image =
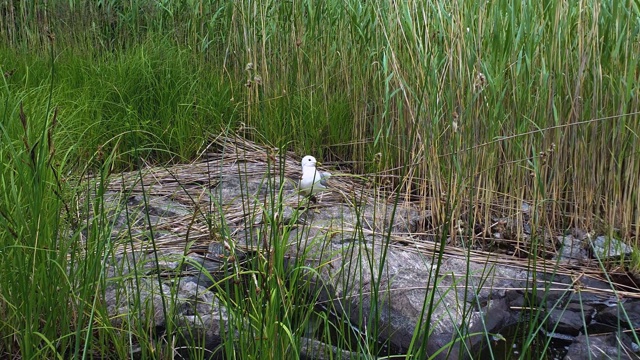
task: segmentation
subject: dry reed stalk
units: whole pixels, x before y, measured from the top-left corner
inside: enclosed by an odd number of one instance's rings
[[[154,226],[155,232],[161,235],[154,239],[156,248],[168,253],[196,251],[191,249],[204,249],[213,241],[222,241],[212,230],[206,220],[211,208],[215,213],[220,209],[225,222],[238,224],[248,220],[247,208],[257,209],[263,201],[256,197],[223,204],[218,208],[212,202],[216,201],[213,189],[228,176],[238,176],[242,179],[261,177],[268,171],[275,177],[280,176],[278,169],[284,169],[284,177],[295,183],[300,174],[299,159],[292,153],[278,154],[277,150],[273,150],[237,136],[219,136],[196,162],[165,167],[149,167],[139,171],[122,173],[112,179],[107,186],[108,192],[131,195],[142,195],[143,183],[147,199],[153,199],[167,197],[187,207],[192,214],[165,218],[162,223]],[[327,207],[341,205],[356,206],[352,199],[358,199],[358,203],[392,205],[395,196],[391,193],[373,189],[354,177],[342,177],[332,183],[334,191],[323,196],[320,206]],[[576,279],[576,284],[558,284],[565,290],[573,285],[576,291],[592,291],[608,295],[609,291],[578,286],[582,277],[590,277],[606,281],[602,271],[594,264],[578,265],[564,261],[537,259],[538,269],[550,269],[560,275],[566,275]],[[446,245],[443,253],[445,258],[455,258],[482,264],[508,266],[525,270],[531,267],[530,261],[512,256]],[[438,236],[436,232],[394,233],[390,235],[392,246],[401,250],[419,253],[428,257],[439,251],[439,243],[424,239]],[[127,248],[150,251],[149,240],[143,235],[146,224],[133,227],[141,233],[133,237],[133,244],[128,243]],[[493,198],[497,203],[489,204],[489,212],[493,214],[513,214],[521,209],[504,208],[510,203],[498,195]],[[413,199],[402,197],[403,201],[398,207],[408,209],[424,206],[424,199]],[[357,225],[344,222],[340,228],[345,233],[360,231],[365,235],[374,234],[372,230],[356,229]],[[283,199],[285,206],[297,206],[299,198]],[[622,296],[640,297],[637,293],[630,291],[617,292]],[[626,287],[622,284],[614,284],[619,290]],[[116,252],[126,251],[122,245]],[[249,252],[254,249],[242,249]]]

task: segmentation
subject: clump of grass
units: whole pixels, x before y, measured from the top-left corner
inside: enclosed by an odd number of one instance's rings
[[[77,289],[75,274],[67,272],[69,264],[67,256],[77,245],[77,241],[68,240],[70,233],[61,218],[65,213],[65,190],[60,177],[60,165],[54,158],[56,150],[52,135],[57,126],[58,112],[50,107],[43,111],[41,122],[34,121],[36,116],[29,117],[22,104],[17,113],[10,117],[4,114],[2,124],[8,124],[10,118],[21,125],[23,133],[21,140],[9,138],[5,126],[0,126],[2,145],[0,151],[4,164],[0,172],[0,180],[4,186],[0,203],[0,237],[2,241],[0,266],[3,319],[0,323],[0,328],[5,337],[2,341],[6,353],[12,353],[18,350],[23,358],[32,358],[54,354],[59,349],[67,349],[74,340],[71,336],[59,337],[76,326],[75,310],[82,306],[73,295]]]
[[[164,47],[161,41],[116,56],[107,56],[98,60],[82,58],[70,53],[62,53],[60,57],[69,59],[57,66],[56,83],[51,100],[58,104],[63,122],[57,140],[63,149],[73,149],[68,153],[70,165],[93,163],[94,168],[104,163],[105,155],[115,149],[118,161],[115,165],[116,169],[134,167],[133,149],[137,149],[138,154],[153,162],[182,161],[193,157],[206,143],[207,136],[215,129],[226,123],[233,123],[236,106],[230,100],[231,94],[230,87],[214,82],[215,74],[185,72],[195,66],[190,58],[177,49]],[[47,79],[37,75],[42,69],[43,63],[37,60],[12,76],[10,87],[15,90],[14,96],[30,106],[36,106],[42,103],[48,94],[42,83],[34,87],[27,82],[34,81],[26,75],[33,71],[38,79]]]

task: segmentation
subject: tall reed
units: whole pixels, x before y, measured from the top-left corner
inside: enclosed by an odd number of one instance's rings
[[[547,230],[560,232],[572,226],[609,233],[637,244],[640,239],[640,215],[639,99],[640,10],[634,1],[512,1],[472,2],[463,0],[418,2],[307,1],[173,1],[149,0],[80,2],[72,1],[6,1],[0,4],[0,72],[2,76],[0,167],[1,270],[3,278],[16,278],[13,282],[0,281],[3,313],[12,314],[1,321],[0,333],[16,334],[23,357],[57,354],[58,349],[82,352],[95,322],[93,286],[101,281],[101,258],[109,249],[108,222],[93,218],[84,255],[91,261],[76,268],[82,251],[68,200],[75,190],[65,186],[71,174],[107,174],[147,163],[184,162],[193,159],[222,128],[253,128],[273,144],[300,153],[310,153],[359,173],[375,172],[384,177],[386,184],[431,212],[433,224],[440,229],[443,241],[460,226],[453,220],[470,213],[468,230],[476,222],[489,227],[496,217],[523,217],[523,207],[531,207],[535,239],[543,239]],[[278,287],[282,273],[274,271],[265,282]],[[94,341],[108,343],[117,334],[110,332]],[[58,282],[39,283],[54,273]],[[276,314],[277,301],[264,316]],[[71,336],[63,330],[75,326],[77,331]]]
[[[464,188],[475,187],[477,196],[487,205],[498,200],[515,209],[522,198],[534,198],[533,183],[541,180],[545,187],[543,212],[549,225],[605,229],[637,241],[638,199],[631,190],[638,185],[637,135],[639,130],[637,73],[638,7],[632,2],[605,3],[597,1],[569,2],[436,2],[362,3],[358,1],[316,3],[311,1],[289,2],[264,1],[250,2],[204,1],[174,2],[140,0],[123,3],[108,1],[87,4],[73,2],[11,2],[2,6],[7,15],[0,29],[0,40],[18,49],[45,46],[47,34],[53,34],[68,49],[79,54],[107,54],[146,43],[155,48],[160,35],[162,46],[179,46],[190,53],[148,64],[150,72],[182,68],[181,72],[163,75],[162,82],[146,83],[147,73],[130,88],[118,87],[117,95],[126,103],[170,105],[172,91],[179,91],[179,104],[192,112],[214,99],[202,96],[202,88],[189,89],[189,84],[202,84],[183,71],[186,65],[196,70],[201,79],[213,68],[213,85],[228,92],[226,107],[236,109],[232,117],[259,130],[275,143],[288,143],[295,151],[321,153],[329,160],[352,160],[357,171],[373,169],[364,165],[380,152],[385,168],[397,176],[400,164],[412,163],[411,178],[403,182],[408,195],[417,195],[436,206],[436,215],[443,217],[435,199],[450,191],[444,180],[450,171],[464,171]],[[132,124],[158,134],[152,123],[173,117],[177,111],[149,113],[134,107],[128,109]],[[452,168],[446,155],[454,138],[460,140],[460,168]],[[533,159],[545,162],[545,173],[534,174]],[[149,94],[152,98],[125,99],[136,94]],[[171,138],[171,142],[188,143],[188,139]],[[186,102],[185,92],[195,100]],[[139,65],[123,64],[137,70]]]

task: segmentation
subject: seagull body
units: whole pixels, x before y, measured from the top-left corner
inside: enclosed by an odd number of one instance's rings
[[[317,171],[316,166],[317,160],[312,156],[307,155],[301,160],[302,172],[302,177],[299,183],[299,190],[301,194],[308,196],[312,196],[322,191],[327,190],[328,186],[327,180],[331,175],[330,173]]]

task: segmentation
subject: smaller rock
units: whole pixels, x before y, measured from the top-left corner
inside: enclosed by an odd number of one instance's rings
[[[186,282],[181,280],[177,292],[178,296],[178,300],[175,305],[178,314],[186,316],[195,316],[214,312],[213,306],[215,298],[214,294],[206,288],[197,284],[197,283],[190,281]]]
[[[633,328],[635,329],[640,328],[640,301],[633,301],[613,306],[609,306],[600,311],[596,316],[596,320],[601,323],[614,326],[615,327],[622,326],[626,328]]]
[[[224,359],[224,353],[219,347],[225,336],[235,336],[224,333],[229,327],[229,311],[216,297],[203,292],[202,287],[196,286],[190,290],[195,290],[198,296],[210,297],[211,301],[205,305],[207,308],[201,308],[202,312],[193,315],[181,314],[176,318],[176,324],[178,327],[178,353],[182,359],[188,359],[193,351],[199,351],[206,348],[205,353],[209,354],[204,359]]]
[[[621,333],[620,335],[613,333],[603,335],[581,335],[575,338],[574,342],[569,347],[565,360],[582,360],[584,359],[599,360],[619,359],[624,360],[639,359],[638,353],[632,350],[634,344],[627,334]]]
[[[105,301],[107,306],[107,310],[112,320],[112,325],[117,328],[126,327],[125,322],[131,319],[138,319],[144,323],[142,325],[150,329],[155,327],[158,330],[163,330],[166,323],[164,306],[167,302],[163,300],[163,296],[168,299],[171,295],[171,288],[165,284],[159,285],[156,279],[140,278],[135,281],[128,281],[116,280],[108,283],[105,293]]]
[[[584,328],[586,322],[588,326],[589,320],[584,319],[590,319],[594,313],[594,308],[588,305],[584,305],[582,309],[575,309],[574,307],[562,309],[554,309],[550,311],[546,321],[546,328],[549,333],[557,333],[573,335],[578,335],[580,331]]]
[[[558,236],[557,239],[560,246],[560,252],[553,258],[573,262],[579,262],[589,259],[588,253],[584,246],[584,242],[580,240],[572,235],[567,235],[565,236]]]
[[[609,237],[602,236],[598,236],[595,240],[590,241],[590,243],[593,255],[594,258],[602,260],[610,260],[617,259],[623,256],[627,257],[631,256],[633,250],[630,246],[619,240]]]

